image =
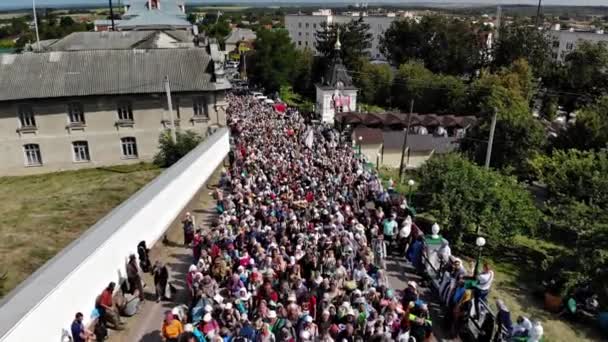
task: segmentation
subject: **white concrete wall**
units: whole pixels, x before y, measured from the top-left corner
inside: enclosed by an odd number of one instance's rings
[[[95,299],[110,281],[119,281],[119,275],[126,276],[125,265],[128,255],[136,252],[136,247],[139,241],[144,240],[151,246],[160,238],[181,211],[222,162],[229,150],[229,132],[224,128],[219,130],[193,151],[97,223],[82,236],[30,277],[19,287],[8,295],[0,310],[0,342],[46,341],[60,341],[62,329],[68,330],[76,312],[83,312],[87,320],[94,307]],[[67,276],[56,279],[63,262],[69,268]],[[77,263],[76,267],[70,268],[70,260]],[[83,251],[91,251],[85,255],[77,256]],[[48,291],[39,291],[46,286]],[[31,298],[40,296],[35,300]]]

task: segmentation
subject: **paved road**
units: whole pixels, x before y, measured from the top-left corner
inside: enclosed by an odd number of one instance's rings
[[[152,262],[159,259],[164,260],[167,264],[170,271],[171,282],[177,287],[178,293],[172,302],[155,303],[153,281],[149,274],[145,275],[145,280],[148,285],[145,290],[147,299],[136,316],[126,319],[127,327],[124,331],[118,332],[111,331],[109,342],[162,342],[159,334],[164,312],[186,301],[185,284],[185,276],[191,261],[191,251],[179,244],[183,241],[183,236],[180,223],[175,223],[169,230],[167,234],[168,242],[159,243],[152,248],[150,255]],[[395,290],[399,291],[405,288],[407,281],[413,280],[418,283],[422,299],[429,303],[432,318],[435,323],[435,335],[439,341],[452,341],[443,338],[445,334],[440,327],[441,317],[439,305],[434,302],[432,293],[420,276],[415,273],[413,268],[402,258],[392,257],[387,260],[387,276],[391,285]],[[215,215],[215,203],[207,191],[202,191],[199,198],[193,202],[193,206],[189,210],[195,215],[197,224],[202,221],[209,226]],[[217,184],[218,172],[209,180],[208,184]]]

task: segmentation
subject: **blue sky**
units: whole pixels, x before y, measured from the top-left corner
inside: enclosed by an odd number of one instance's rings
[[[348,3],[365,2],[370,3],[385,2],[400,3],[404,4],[409,3],[449,3],[460,4],[464,3],[469,4],[473,3],[494,4],[511,4],[515,3],[522,4],[536,4],[538,0],[359,0],[331,0],[327,1],[319,0],[193,0],[186,0],[187,3],[237,3],[248,3],[265,2],[263,3],[275,2],[288,3],[286,2],[303,3],[307,2],[316,3],[330,2],[333,3]],[[49,5],[82,4],[107,4],[108,0],[35,0],[39,6]],[[608,0],[543,0],[543,4],[574,5],[601,5],[608,6]],[[31,6],[32,0],[0,0],[0,9],[5,8],[25,7]],[[120,0],[112,0],[117,4]]]

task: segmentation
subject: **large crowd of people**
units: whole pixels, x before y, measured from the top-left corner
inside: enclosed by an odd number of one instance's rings
[[[405,295],[400,295],[388,283],[384,259],[391,253],[405,254],[405,247],[411,235],[412,223],[405,200],[396,200],[373,171],[365,167],[364,160],[353,151],[350,140],[330,127],[309,122],[294,109],[281,113],[251,97],[229,96],[228,120],[232,139],[229,168],[223,171],[215,195],[218,218],[212,226],[195,226],[189,214],[183,221],[185,242],[192,247],[193,262],[187,275],[189,302],[167,314],[161,330],[165,341],[246,341],[303,341],[408,340],[409,335],[421,341],[432,333],[432,327],[427,304],[418,298],[417,283],[410,281]]]
[[[213,193],[217,212],[213,224],[197,224],[190,212],[183,218],[184,248],[191,248],[192,262],[186,275],[187,301],[166,312],[160,331],[163,342],[278,341],[424,341],[433,337],[433,326],[428,305],[419,296],[419,284],[410,280],[401,288],[392,288],[386,273],[386,258],[391,255],[405,256],[420,273],[433,264],[439,281],[439,298],[445,303],[448,335],[457,335],[473,312],[477,315],[485,313],[478,303],[486,300],[494,275],[487,264],[479,274],[468,275],[461,260],[451,255],[449,244],[439,233],[439,226],[435,224],[427,236],[412,220],[413,212],[404,197],[392,190],[392,182],[383,183],[374,169],[366,166],[365,159],[352,148],[351,138],[326,125],[313,122],[293,108],[280,112],[250,96],[229,95],[228,122],[231,133],[231,149],[228,168],[222,170],[219,184]],[[147,255],[147,246],[139,245],[139,269],[134,255],[129,259],[128,274],[129,296],[120,303],[113,303],[114,282],[110,284],[97,299],[96,314],[100,320],[116,329],[122,329],[120,313],[144,300],[140,271],[153,273],[155,300],[160,301],[172,295],[168,269],[158,260],[152,265]],[[525,337],[532,334],[538,326],[528,321],[511,324],[508,309],[499,302],[498,324]],[[86,341],[98,332],[86,331],[79,313],[71,326],[75,341]],[[423,255],[429,262],[423,264]]]

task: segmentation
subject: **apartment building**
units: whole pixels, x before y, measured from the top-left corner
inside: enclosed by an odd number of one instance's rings
[[[17,175],[128,163],[151,160],[157,151],[159,134],[172,126],[165,88],[165,76],[170,82],[174,123],[180,130],[192,130],[204,136],[215,127],[225,126],[225,91],[231,87],[203,48],[181,49],[61,51],[0,56],[0,175]]]
[[[382,15],[369,15],[364,12],[352,12],[335,15],[328,9],[323,9],[309,14],[289,14],[285,16],[285,26],[289,33],[291,39],[295,44],[297,48],[302,49],[308,48],[317,53],[315,45],[316,41],[315,33],[320,29],[324,23],[330,25],[335,23],[342,24],[361,18],[370,26],[370,32],[372,35],[371,47],[369,51],[370,58],[377,60],[386,60],[380,50],[380,38],[395,20],[399,20],[405,18],[414,18],[413,13],[409,12],[400,13],[399,15],[395,13],[389,13]]]
[[[553,47],[552,57],[559,62],[564,61],[566,55],[576,49],[577,44],[581,41],[587,41],[595,43],[602,42],[608,43],[608,35],[603,30],[587,31],[577,31],[573,29],[567,30],[561,30],[560,25],[556,24],[549,32],[549,36],[552,41],[552,49]]]

